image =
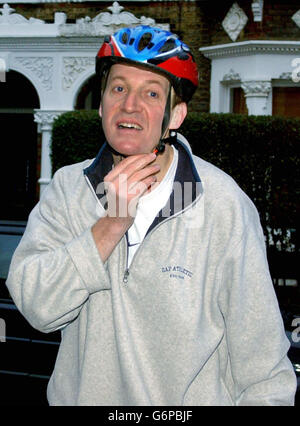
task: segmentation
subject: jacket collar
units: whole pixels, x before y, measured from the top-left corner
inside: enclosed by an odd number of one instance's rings
[[[151,226],[149,231],[157,224],[163,220],[166,216],[171,216],[182,211],[192,204],[201,195],[203,191],[200,177],[196,168],[190,151],[183,142],[178,139],[174,142],[174,146],[178,151],[178,163],[174,181],[173,190],[170,196],[168,207],[168,212],[165,208],[161,210]],[[104,187],[104,178],[113,167],[113,158],[107,142],[105,142],[98,153],[96,157],[89,167],[85,168],[83,172],[88,179],[97,197],[105,209],[107,205]]]

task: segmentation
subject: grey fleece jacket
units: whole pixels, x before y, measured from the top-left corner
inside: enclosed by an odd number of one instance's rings
[[[92,236],[91,227],[105,212],[96,194],[99,183],[107,171],[109,155],[107,148],[102,149],[96,159],[65,167],[58,171],[30,215],[25,233],[13,257],[6,285],[16,305],[33,327],[47,333],[61,328],[62,339],[54,370],[48,386],[48,401],[53,405],[293,405],[297,379],[286,355],[289,348],[268,268],[263,235],[257,211],[252,202],[230,177],[214,166],[193,155],[183,138],[175,146],[179,151],[179,163],[175,180],[191,180],[193,197],[190,205],[180,209],[177,201],[169,203],[172,216],[157,218],[136,254],[127,273],[127,245],[125,235],[104,265],[101,260]]]

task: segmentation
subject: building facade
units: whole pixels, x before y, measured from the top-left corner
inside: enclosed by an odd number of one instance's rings
[[[200,85],[189,108],[195,112],[234,112],[246,114],[300,116],[300,0],[253,1],[247,0],[215,2],[211,1],[167,1],[122,1],[116,2],[71,0],[65,3],[58,3],[52,0],[11,0],[9,4],[0,1],[0,109],[0,120],[3,131],[3,162],[15,157],[16,170],[8,189],[5,184],[4,166],[1,177],[5,187],[3,191],[6,202],[0,220],[26,220],[29,212],[52,177],[51,164],[51,133],[53,120],[63,112],[81,108],[97,108],[93,81],[95,56],[106,34],[111,34],[121,27],[143,24],[154,25],[176,32],[193,50],[200,73]]]

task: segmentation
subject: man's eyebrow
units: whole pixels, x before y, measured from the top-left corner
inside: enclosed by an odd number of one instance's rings
[[[124,80],[125,82],[125,77],[116,75],[117,76],[110,77],[110,80],[113,81],[117,79]]]
[[[157,80],[146,80],[145,82],[149,84],[154,84],[158,85],[163,88],[164,88],[164,85],[161,81]]]
[[[162,87],[163,88],[164,86],[162,82],[158,80],[154,79],[147,79],[142,81],[147,84],[156,84]],[[110,81],[120,80],[126,82],[126,77],[116,75],[111,78]]]

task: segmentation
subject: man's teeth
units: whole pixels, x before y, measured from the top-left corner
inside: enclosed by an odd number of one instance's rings
[[[139,125],[132,123],[121,123],[117,126],[120,128],[133,128],[138,130],[142,130],[142,129]]]

